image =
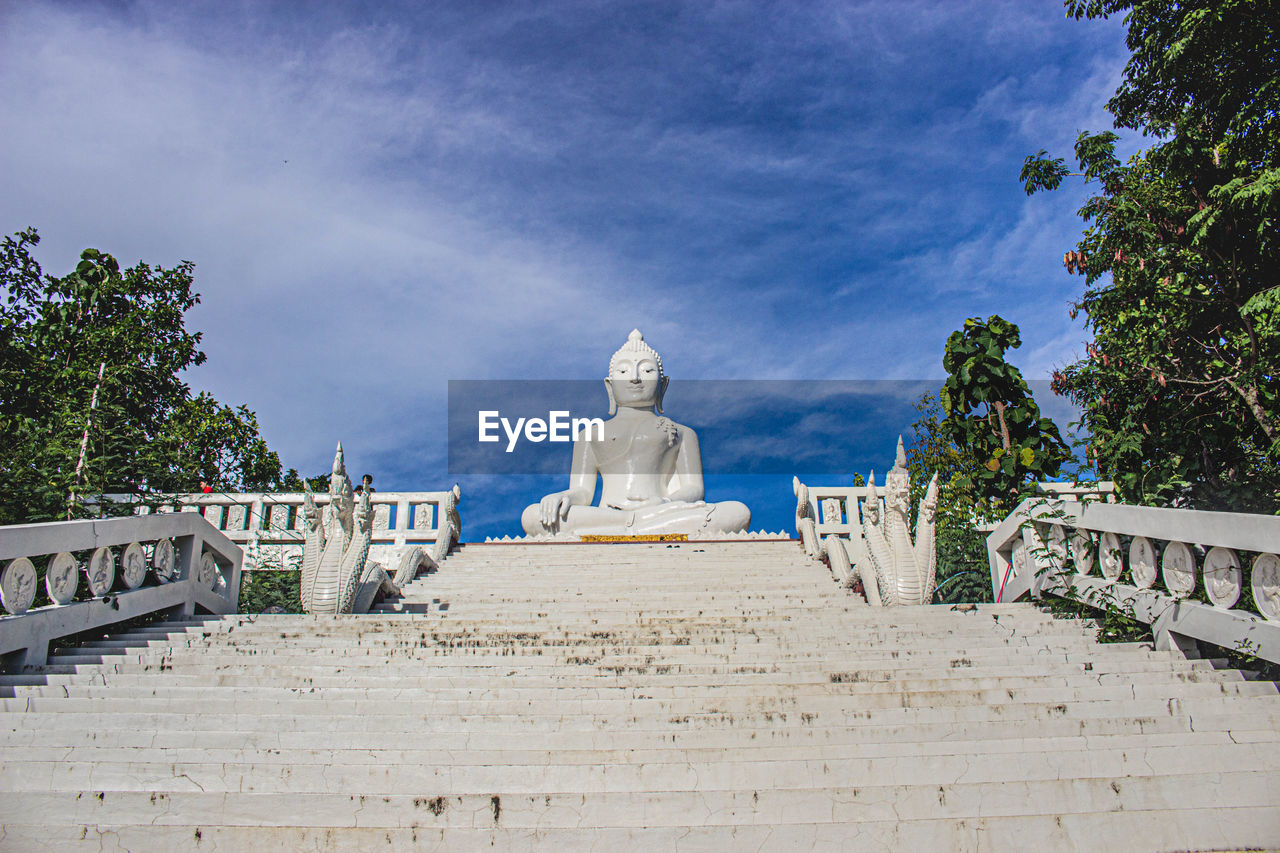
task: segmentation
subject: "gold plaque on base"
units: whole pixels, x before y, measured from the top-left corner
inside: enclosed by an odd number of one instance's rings
[[[646,534],[628,535],[594,534],[584,535],[580,537],[583,542],[604,543],[658,542],[681,542],[688,541],[688,534],[670,533],[672,534]]]

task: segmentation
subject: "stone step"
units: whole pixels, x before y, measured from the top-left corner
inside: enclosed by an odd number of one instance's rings
[[[452,605],[446,614],[374,614],[338,617],[330,621],[319,621],[309,616],[296,615],[247,619],[237,624],[228,622],[224,630],[302,632],[319,629],[334,631],[404,630],[425,624],[435,624],[453,620],[493,629],[518,619],[551,628],[567,626],[581,631],[580,623],[591,616],[591,611],[574,612],[572,608],[561,608],[553,615],[545,604],[519,613],[512,607],[503,607],[503,619],[496,622],[488,620],[489,614],[472,614]],[[864,617],[861,611],[847,611],[837,607],[822,609],[802,615],[779,610],[771,614],[784,621],[820,626],[833,624],[859,630],[936,630],[988,632],[994,624],[1000,631],[1010,631],[1078,626],[1092,627],[1096,624],[1086,620],[1036,619],[995,614],[986,617],[944,610],[923,614],[915,621],[877,615]],[[674,616],[642,610],[633,607],[617,610],[612,621],[620,625],[667,625],[684,623],[713,625],[739,623],[745,620],[758,623],[764,612],[758,609],[748,610],[736,606],[721,612],[693,611]]]
[[[543,650],[561,648],[586,648],[659,647],[674,651],[708,651],[730,647],[770,647],[783,650],[792,646],[825,648],[832,647],[908,655],[943,654],[949,649],[979,649],[1016,648],[1049,644],[1067,647],[1112,647],[1120,644],[1098,644],[1086,631],[1018,632],[957,632],[945,638],[948,642],[907,643],[906,638],[882,637],[871,634],[826,635],[814,631],[814,642],[805,643],[805,632],[776,632],[744,626],[736,632],[722,630],[685,632],[658,629],[632,630],[603,625],[582,631],[493,631],[451,630],[425,624],[413,631],[298,637],[296,643],[277,632],[257,635],[215,634],[205,638],[127,642],[111,639],[56,651],[63,655],[82,655],[96,649],[104,653],[171,649],[177,651],[204,646],[224,653],[239,648],[260,649],[262,653],[295,649],[305,653],[304,645],[342,653],[347,650],[398,650],[429,649],[441,652],[481,648]]]
[[[666,569],[650,566],[634,570],[646,574],[642,583],[631,583],[614,577],[584,578],[581,569],[554,575],[522,571],[503,578],[477,572],[451,571],[447,574],[420,577],[401,588],[418,594],[439,591],[469,598],[483,599],[495,596],[503,596],[532,598],[553,595],[560,600],[571,600],[578,596],[607,599],[628,593],[656,601],[662,599],[661,590],[669,590],[673,593],[669,600],[673,602],[686,595],[701,598],[746,597],[760,599],[773,595],[826,598],[842,601],[852,608],[866,606],[864,598],[853,595],[840,583],[807,576],[771,571],[753,574],[736,571],[710,575],[699,572],[692,566],[673,566]]]
[[[261,641],[236,635],[208,638],[94,641],[75,648],[58,650],[56,654],[65,655],[142,653],[169,650],[179,654],[191,649],[212,648],[225,651],[259,647],[300,651],[327,650],[331,652],[390,653],[408,649],[432,649],[446,654],[449,650],[490,649],[531,653],[589,649],[603,652],[608,650],[710,652],[727,648],[753,648],[783,652],[816,647],[856,649],[879,652],[909,653],[909,644],[895,637],[814,635],[810,643],[801,635],[750,631],[657,632],[610,632],[555,634],[550,632],[537,636],[520,631],[509,634],[425,631],[409,636],[316,636],[292,638],[265,638]],[[1096,645],[1092,637],[1084,633],[1045,632],[998,636],[953,635],[948,646],[968,650],[1050,646],[1061,648],[1086,648]]]
[[[212,824],[236,826],[367,826],[440,828],[593,826],[642,828],[734,825],[740,823],[843,823],[865,821],[958,819],[979,815],[988,820],[1014,816],[1087,814],[1128,809],[1177,811],[1217,805],[1239,808],[1272,807],[1280,800],[1280,783],[1247,771],[1144,778],[958,783],[944,786],[912,785],[844,786],[693,791],[524,793],[500,789],[485,793],[453,795],[443,783],[435,797],[430,790],[419,794],[291,793],[97,791],[72,799],[59,792],[12,792],[0,801],[0,824],[46,823],[48,815],[57,814],[60,822],[110,822],[123,825]]]
[[[236,741],[233,733],[214,733],[200,739],[201,746],[169,746],[161,754],[149,747],[150,736],[138,732],[133,745],[108,746],[94,742],[79,745],[31,744],[22,747],[21,761],[154,763],[158,754],[167,763],[221,763],[267,765],[368,765],[385,768],[400,764],[428,767],[453,767],[556,764],[569,765],[640,765],[668,762],[677,755],[689,763],[726,761],[724,748],[675,747],[575,749],[407,749],[386,747],[318,748],[313,745],[268,747]],[[1047,759],[1051,754],[1096,751],[1128,752],[1156,748],[1232,749],[1253,744],[1280,745],[1280,731],[1265,729],[1252,731],[1210,731],[1020,738],[1004,737],[962,741],[857,741],[755,746],[749,754],[751,761],[875,760],[906,757],[1037,754]]]
[[[852,627],[887,626],[891,627],[930,626],[982,630],[981,625],[994,623],[1013,628],[1025,625],[1040,625],[1075,622],[1079,620],[956,611],[943,607],[921,608],[919,620],[904,619],[902,615],[868,607],[848,608],[841,604],[820,608],[786,608],[767,603],[745,609],[742,601],[726,601],[722,611],[704,613],[708,622],[764,613],[770,607],[781,617],[802,615],[819,621],[834,620]],[[268,629],[295,630],[319,626],[339,630],[355,627],[367,629],[441,619],[436,615],[402,613],[345,615],[326,620],[303,614],[262,615],[225,621],[225,625],[260,626]],[[505,617],[529,619],[545,624],[576,623],[598,605],[591,602],[529,602],[520,608],[508,603],[472,618],[488,617],[495,610],[501,609]],[[669,621],[676,619],[696,619],[699,605],[673,607],[669,601],[661,607],[643,608],[632,602],[613,606],[609,610],[622,624],[638,620]],[[451,617],[467,618],[466,601],[440,599],[449,605]],[[674,616],[658,611],[670,611]]]
[[[761,600],[773,595],[800,598],[816,597],[843,601],[851,607],[866,606],[863,598],[851,595],[841,584],[815,582],[813,578],[783,575],[771,572],[752,576],[737,572],[716,576],[707,576],[680,565],[664,572],[648,566],[644,583],[636,584],[621,582],[615,577],[587,579],[577,572],[555,576],[523,574],[505,579],[454,571],[446,575],[427,576],[408,583],[401,589],[421,593],[439,591],[481,600],[497,596],[523,598],[553,594],[561,600],[579,596],[609,599],[628,593],[657,601],[662,599],[661,591],[668,590],[673,594],[667,600],[674,602],[684,596],[706,599],[740,597]]]
[[[245,731],[274,726],[323,731],[358,725],[385,732],[415,729],[432,732],[493,730],[548,731],[631,728],[665,730],[687,724],[766,729],[781,723],[802,727],[819,720],[825,725],[865,726],[979,722],[990,719],[1009,721],[1179,716],[1238,713],[1251,710],[1274,722],[1280,722],[1280,705],[1272,694],[1210,692],[1178,697],[1033,700],[995,704],[911,705],[807,697],[804,704],[707,697],[668,700],[636,700],[616,710],[608,706],[567,715],[550,703],[526,703],[524,707],[490,713],[480,703],[454,711],[435,713],[421,704],[404,714],[400,710],[327,708],[323,697],[257,704],[207,700],[197,704],[138,699],[118,703],[90,700],[33,697],[0,700],[0,712],[10,714],[5,721],[13,729],[37,724],[48,730],[71,727],[113,728],[241,728]]]
[[[150,745],[157,736],[165,739],[164,759],[175,762],[320,763],[344,765],[496,765],[536,763],[565,763],[569,765],[635,765],[670,761],[676,753],[690,761],[724,761],[724,747],[672,746],[671,741],[623,748],[612,745],[563,749],[531,748],[526,744],[501,749],[487,742],[463,749],[448,749],[428,742],[411,749],[385,743],[373,745],[340,743],[340,734],[329,735],[329,746],[295,739],[281,742],[267,734],[239,740],[229,731],[109,733],[114,743],[105,743],[96,731],[53,743],[23,743],[19,758],[24,761],[144,761],[154,756]],[[1262,728],[1250,730],[1237,729],[1148,731],[1139,733],[1033,735],[1022,738],[996,736],[966,740],[893,740],[836,739],[837,730],[828,729],[825,737],[797,743],[756,744],[749,754],[752,761],[795,761],[819,758],[882,758],[900,756],[965,756],[972,753],[1071,752],[1093,749],[1142,749],[1150,747],[1234,747],[1239,744],[1280,742],[1280,730]],[[32,733],[10,733],[17,744]]]
[[[338,631],[332,632],[280,631],[224,632],[201,635],[154,636],[150,638],[111,637],[87,642],[79,648],[108,648],[250,644],[269,647],[310,645],[375,647],[480,642],[509,645],[662,644],[687,645],[695,641],[702,645],[723,645],[727,642],[831,644],[850,646],[887,646],[897,650],[965,645],[981,646],[1061,640],[1095,645],[1095,630],[1090,627],[1035,626],[996,631],[974,631],[922,628],[918,633],[895,629],[837,630],[838,626],[762,623],[746,621],[693,624],[652,622],[636,624],[598,623],[577,626],[506,623],[498,630],[493,624],[462,624],[447,620],[384,631]]]
[[[256,827],[181,823],[181,817],[166,825],[125,825],[110,821],[109,815],[81,825],[13,824],[6,826],[5,839],[16,849],[55,851],[103,849],[110,843],[123,850],[168,849],[254,850],[263,853],[292,853],[302,849],[360,853],[377,848],[396,850],[430,848],[444,850],[512,849],[556,852],[604,849],[641,850],[678,850],[682,853],[722,853],[727,850],[1014,850],[1073,851],[1109,848],[1118,850],[1261,849],[1272,845],[1280,830],[1275,807],[1239,807],[1224,805],[1171,810],[1128,810],[1115,812],[1005,816],[995,821],[984,817],[942,818],[922,820],[861,820],[855,823],[745,822],[715,826],[646,827],[508,828],[499,823],[488,828],[360,827]],[[441,807],[430,799],[426,808]]]
[[[97,641],[57,651],[52,657],[96,655],[110,658],[130,654],[170,653],[180,655],[207,649],[222,654],[272,654],[289,650],[296,655],[313,652],[392,655],[410,651],[437,655],[478,653],[539,655],[566,654],[580,658],[583,652],[599,654],[712,654],[734,649],[793,655],[818,651],[864,651],[869,654],[924,655],[910,650],[905,642],[874,636],[845,637],[816,635],[810,643],[801,636],[721,631],[689,634],[663,633],[613,633],[606,637],[551,635],[540,636],[429,632],[411,636],[354,636],[281,638],[259,641],[244,637]],[[1097,645],[1087,634],[1047,633],[994,637],[955,635],[947,645],[954,651],[980,652],[1003,649],[1050,648],[1054,650],[1089,649]]]
[[[1087,681],[1146,681],[1174,683],[1181,681],[1243,681],[1239,671],[1214,668],[1213,662],[1121,657],[1057,665],[988,666],[974,670],[960,658],[953,667],[907,667],[891,662],[872,667],[835,671],[823,666],[761,666],[730,668],[701,667],[696,672],[678,668],[641,675],[583,666],[512,670],[509,665],[470,668],[460,671],[411,673],[398,676],[394,683],[403,689],[490,688],[495,686],[582,687],[598,686],[660,689],[678,687],[753,685],[785,685],[836,681],[880,685],[892,690],[896,684],[961,680],[978,686],[997,687],[1032,679],[1049,684],[1066,684],[1082,675]],[[61,667],[68,671],[0,676],[0,686],[86,684],[155,685],[158,667],[107,672],[103,666]],[[375,669],[364,675],[347,673],[307,674],[293,669],[275,668],[271,683],[286,687],[385,687],[390,683],[385,674]],[[263,669],[254,666],[196,673],[186,666],[182,672],[164,669],[164,684],[234,685],[246,682],[261,683]]]
[[[575,598],[610,601],[628,595],[655,602],[663,601],[662,591],[671,591],[666,602],[677,605],[683,597],[703,600],[739,598],[760,601],[771,598],[820,599],[837,602],[852,609],[869,609],[862,597],[851,593],[841,583],[768,573],[750,577],[737,572],[720,576],[702,576],[686,567],[674,567],[667,573],[644,568],[646,578],[642,584],[631,584],[608,578],[586,581],[571,574],[555,577],[526,575],[505,580],[478,574],[458,573],[420,578],[402,587],[404,591],[419,595],[432,595],[437,593],[479,601],[501,598],[529,601],[548,598],[571,604]]]
[[[801,565],[819,567],[823,564],[807,556],[797,540],[705,543],[661,543],[650,546],[635,544],[613,546],[600,544],[564,543],[496,546],[492,543],[472,543],[450,552],[447,566],[472,561],[498,569],[509,563],[531,562],[536,566],[553,566],[571,563],[580,563],[594,567],[634,564],[657,559],[674,560],[703,559],[708,566],[718,562],[736,561],[759,562],[789,560]]]
[[[731,562],[708,568],[695,560],[638,562],[613,566],[603,573],[596,566],[567,564],[551,567],[510,564],[497,569],[480,564],[470,565],[452,561],[446,570],[417,577],[405,587],[462,587],[473,581],[475,591],[482,594],[493,588],[515,590],[538,588],[551,589],[559,582],[569,588],[599,589],[604,590],[630,587],[653,591],[644,584],[650,581],[663,582],[669,580],[678,587],[706,591],[743,589],[762,590],[769,588],[770,583],[819,592],[844,590],[843,585],[832,576],[825,566],[797,566],[785,562],[765,563]]]
[[[776,621],[820,624],[838,618],[831,606],[816,602],[788,607],[748,607],[732,602],[723,602],[713,606],[708,603],[695,604],[685,607],[649,607],[620,604],[613,607],[596,606],[579,608],[566,607],[555,618],[554,624],[577,625],[593,621],[626,625],[641,620],[675,622],[691,619],[723,620],[748,616],[751,621],[761,622]],[[523,623],[534,621],[545,623],[554,607],[550,601],[537,601],[526,610],[520,610],[510,603],[500,603],[490,607],[481,607],[455,601],[440,604],[401,600],[388,605],[392,609],[369,615],[375,617],[399,615],[439,621],[454,619],[493,626],[502,624],[508,620]]]
[[[182,686],[167,684],[133,689],[119,684],[101,685],[18,686],[13,699],[100,702],[102,711],[110,710],[110,703],[129,702],[140,712],[156,707],[158,702],[175,703],[201,699],[201,708],[212,713],[226,713],[235,702],[248,712],[259,703],[324,702],[324,710],[342,713],[406,711],[409,705],[427,713],[516,713],[532,704],[554,703],[568,713],[617,713],[628,706],[642,712],[653,703],[717,702],[721,701],[799,704],[802,698],[809,711],[837,704],[865,708],[931,703],[975,703],[1002,704],[1052,701],[1058,697],[1074,703],[1116,698],[1191,698],[1200,695],[1276,695],[1276,686],[1268,681],[1182,681],[1174,686],[1162,680],[1151,683],[1115,680],[1108,684],[1088,678],[1066,685],[1048,685],[1025,680],[1017,684],[980,688],[967,679],[906,684],[819,683],[774,685],[745,684],[734,688],[681,688],[661,694],[649,686],[574,688],[523,688],[495,685],[482,689],[407,690],[398,685],[375,688],[327,688],[322,694],[315,689],[265,685],[214,687],[208,685]]]
[[[207,649],[181,644],[63,649],[49,657],[57,663],[84,662],[87,658],[109,663],[158,661],[183,662],[201,660],[223,663],[253,657],[280,663],[321,665],[330,660],[348,660],[355,666],[377,657],[391,664],[399,660],[431,661],[438,665],[473,665],[483,658],[545,659],[530,663],[563,663],[568,657],[578,661],[584,657],[638,658],[643,661],[669,663],[704,662],[708,659],[763,660],[780,663],[827,659],[846,661],[853,657],[863,661],[949,661],[967,659],[973,664],[1072,654],[1090,657],[1124,656],[1145,651],[1111,645],[1099,647],[1084,637],[963,638],[950,648],[927,647],[923,649],[847,641],[810,645],[748,635],[738,638],[728,637],[716,642],[694,642],[692,637],[650,638],[650,642],[628,641],[624,638],[545,644],[534,641],[506,641],[496,638],[433,640],[429,637],[384,646],[342,642],[309,647],[234,641],[211,644]]]
[[[979,622],[994,621],[1016,623],[1027,621],[1040,622],[1072,622],[1077,620],[1056,618],[1024,604],[977,604],[970,610],[958,610],[957,606],[937,605],[905,609],[893,608],[849,607],[848,612],[859,619],[903,625],[921,624],[935,619]],[[312,614],[240,614],[178,623],[170,622],[160,623],[155,629],[169,626],[191,628],[200,627],[226,629],[242,626],[292,626],[299,629],[317,625],[371,629],[421,621],[422,617],[414,614],[363,614],[339,616],[323,616]],[[568,603],[556,602],[557,607],[565,607]],[[558,615],[549,613],[548,618]]]
[[[1141,779],[1232,773],[1243,760],[1273,762],[1280,758],[1280,742],[1205,747],[1179,746],[1067,752],[1051,756],[1040,753],[1014,755],[981,753],[869,759],[750,760],[727,758],[695,763],[678,754],[647,764],[598,764],[530,763],[415,765],[398,762],[387,767],[364,764],[301,765],[251,761],[238,763],[157,761],[103,762],[8,760],[0,765],[0,787],[6,790],[53,791],[280,793],[313,794],[358,791],[366,795],[387,795],[413,791],[446,790],[456,797],[500,790],[515,794],[608,794],[632,792],[712,792],[770,788],[774,790],[814,788],[815,781],[835,787],[944,786],[1021,781],[1029,783],[1055,781],[1066,775],[1080,781],[1123,779],[1126,785]]]
[[[384,643],[433,637],[439,638],[486,636],[507,639],[561,640],[606,639],[616,636],[662,638],[697,634],[707,636],[779,636],[830,640],[891,642],[900,646],[909,638],[938,639],[961,637],[1068,637],[1094,639],[1096,626],[1069,622],[1003,626],[996,632],[984,626],[919,625],[915,629],[896,625],[857,626],[856,633],[838,622],[819,621],[802,626],[807,630],[798,632],[799,625],[775,625],[740,616],[719,619],[643,620],[599,626],[583,626],[532,619],[523,624],[508,620],[493,622],[433,619],[380,631],[341,629],[278,628],[266,626],[247,626],[225,632],[150,634],[119,634],[93,644],[161,643],[166,641],[205,642],[247,637],[294,643],[355,639],[368,643]]]
[[[868,608],[852,610],[835,607],[807,616],[816,624],[832,623],[859,630],[951,630],[985,632],[993,625],[1004,631],[1067,626],[1097,627],[1093,620],[1059,619],[1043,616],[1012,616],[1008,614],[977,614],[973,611],[959,612],[942,608],[921,608],[920,619],[914,620]],[[268,614],[231,617],[199,625],[171,627],[166,623],[121,633],[130,636],[151,636],[157,633],[184,635],[215,634],[231,631],[260,632],[281,631],[299,633],[310,630],[345,631],[406,630],[425,624],[444,622],[442,615],[405,614],[365,614],[341,616],[324,619],[308,614]],[[617,612],[617,624],[673,624],[681,622],[716,624],[739,622],[746,616],[749,621],[757,611],[730,611],[697,617],[696,611],[676,617],[657,615],[629,608]],[[581,618],[569,618],[572,609],[562,608],[553,614],[544,604],[541,609],[527,608],[521,617],[542,626],[571,626],[578,631]],[[511,608],[506,608],[504,620],[496,623],[465,613],[451,604],[449,618],[466,622],[469,618],[479,626],[494,629],[515,616]]]
[[[949,652],[921,653],[867,653],[857,649],[840,649],[768,653],[768,649],[718,647],[687,651],[679,646],[659,654],[652,650],[637,649],[612,652],[566,649],[536,650],[475,648],[443,649],[434,648],[389,650],[381,655],[364,652],[296,654],[286,650],[254,652],[215,648],[205,655],[187,654],[181,649],[137,653],[127,650],[113,656],[90,653],[63,654],[53,657],[46,671],[63,671],[65,666],[102,666],[117,672],[177,669],[205,672],[231,667],[304,668],[314,672],[376,670],[390,677],[421,674],[426,667],[440,671],[473,669],[477,666],[527,668],[537,671],[579,665],[613,669],[617,674],[679,671],[708,672],[776,665],[783,668],[808,664],[839,672],[899,663],[906,667],[965,668],[977,673],[988,666],[1038,662],[1046,666],[1075,664],[1125,656],[1125,651],[1076,648],[993,647],[988,649],[956,649]],[[1164,652],[1133,652],[1157,661],[1169,654]]]
[[[485,634],[431,634],[408,638],[310,638],[294,640],[277,639],[261,644],[245,638],[232,638],[210,643],[163,642],[137,643],[102,642],[56,652],[49,657],[52,662],[91,656],[109,660],[163,656],[177,662],[204,653],[214,656],[301,657],[410,657],[414,658],[495,656],[570,657],[577,661],[586,656],[641,656],[668,661],[711,654],[752,654],[780,661],[801,660],[823,654],[862,652],[866,661],[886,657],[901,660],[946,657],[948,661],[970,654],[989,657],[995,654],[1026,654],[1028,649],[1050,652],[1092,652],[1097,643],[1084,635],[1059,634],[956,638],[952,648],[926,652],[904,651],[904,644],[876,638],[815,638],[812,644],[797,638],[755,634],[720,633],[711,635],[614,635],[608,638],[579,637],[539,638]]]
[[[953,673],[950,677],[894,677],[887,670],[882,679],[853,679],[823,672],[750,674],[708,682],[705,677],[691,676],[675,684],[674,679],[622,681],[604,676],[531,679],[495,673],[489,678],[467,678],[463,684],[455,677],[424,677],[412,680],[398,679],[393,687],[384,679],[366,679],[359,683],[336,676],[327,684],[264,683],[256,677],[238,679],[224,675],[209,677],[169,674],[160,683],[151,675],[113,675],[110,679],[92,680],[54,676],[34,682],[1,684],[7,696],[167,696],[214,695],[208,691],[232,690],[267,695],[323,691],[326,698],[349,698],[357,694],[376,700],[411,696],[418,692],[438,700],[492,693],[519,700],[548,697],[565,702],[589,698],[642,696],[653,698],[697,695],[760,696],[903,694],[955,691],[1049,689],[1061,692],[1083,687],[1128,686],[1137,692],[1172,696],[1182,685],[1253,684],[1260,695],[1269,692],[1262,682],[1245,682],[1237,671],[1140,672],[1097,673],[1090,671],[1055,676],[975,677]]]
[[[554,581],[562,581],[572,587],[607,588],[623,585],[643,588],[643,581],[654,578],[671,580],[682,587],[708,589],[707,580],[733,581],[743,587],[765,586],[769,581],[798,588],[806,586],[811,589],[839,589],[839,585],[824,567],[796,566],[785,562],[757,563],[734,561],[705,565],[697,559],[673,561],[654,560],[620,564],[602,574],[597,566],[564,564],[555,566],[539,566],[528,562],[504,564],[498,569],[480,562],[451,559],[446,570],[421,575],[405,586],[430,585],[458,585],[460,581],[481,578],[500,588],[520,589],[522,580],[528,585],[549,585]],[[824,577],[829,579],[823,587],[818,584]],[[486,591],[487,586],[476,588],[480,592]]]
[[[1182,716],[1071,719],[1061,715],[1038,720],[989,720],[965,722],[868,724],[856,727],[813,720],[796,725],[776,714],[766,727],[711,725],[719,720],[696,717],[658,729],[625,728],[620,730],[586,729],[542,730],[534,733],[512,729],[441,731],[407,728],[388,735],[387,727],[302,729],[281,725],[250,730],[235,719],[214,721],[204,730],[189,727],[139,729],[115,726],[44,727],[17,723],[0,730],[0,743],[14,750],[38,745],[132,747],[155,749],[219,747],[256,747],[262,750],[319,749],[385,749],[390,741],[405,750],[424,749],[464,752],[480,744],[486,750],[751,750],[766,746],[783,747],[939,741],[1031,740],[1045,738],[1145,737],[1213,732],[1228,733],[1233,741],[1244,743],[1272,738],[1278,727],[1274,714],[1201,712]]]
[[[854,650],[785,659],[737,654],[665,656],[660,660],[641,654],[594,660],[592,655],[558,655],[468,654],[461,652],[413,657],[408,654],[378,658],[371,656],[338,657],[326,662],[319,656],[274,654],[226,653],[177,659],[168,653],[107,656],[61,656],[41,671],[47,673],[163,673],[180,667],[183,672],[195,673],[260,672],[265,678],[280,675],[324,676],[343,672],[357,676],[380,676],[387,679],[420,676],[427,672],[470,674],[486,669],[514,675],[521,672],[540,676],[562,672],[567,668],[588,666],[620,676],[639,675],[749,673],[776,668],[790,671],[818,669],[856,679],[859,672],[903,669],[930,672],[964,671],[971,674],[983,674],[997,667],[1039,667],[1046,672],[1063,668],[1074,669],[1128,657],[1142,662],[1167,663],[1171,652],[1108,650],[1103,648],[1089,650],[1022,652],[1010,648],[980,653],[957,650],[947,653],[871,657]]]
[[[113,714],[184,715],[197,706],[200,714],[214,717],[247,714],[300,718],[369,714],[409,717],[415,714],[477,718],[489,721],[509,716],[527,717],[522,726],[546,721],[550,726],[609,724],[620,719],[628,724],[647,719],[668,722],[694,716],[718,718],[732,725],[739,719],[799,718],[852,721],[900,709],[934,711],[911,716],[929,720],[973,720],[972,706],[982,706],[992,715],[1005,718],[1057,713],[1068,716],[1117,714],[1114,703],[1128,701],[1148,715],[1170,706],[1186,706],[1210,698],[1275,696],[1275,689],[1249,681],[1226,684],[1184,686],[1174,692],[1163,686],[1099,686],[1061,690],[1030,687],[1024,689],[930,691],[839,695],[806,693],[763,695],[747,693],[718,693],[652,697],[645,695],[567,699],[548,693],[499,699],[490,697],[382,699],[329,697],[301,691],[264,694],[237,690],[157,696],[141,695],[128,691],[66,696],[29,695],[0,700],[0,710],[56,714]]]
[[[394,614],[390,616],[343,617],[322,624],[305,618],[294,621],[258,621],[199,630],[141,635],[125,633],[121,637],[139,636],[215,637],[237,633],[254,636],[363,635],[369,636],[410,634],[423,631],[512,633],[520,630],[541,633],[592,633],[600,630],[621,631],[672,630],[680,627],[781,632],[834,631],[841,628],[846,635],[873,634],[906,636],[997,635],[1062,632],[1081,633],[1097,630],[1093,622],[1070,620],[1021,621],[1002,618],[999,622],[962,617],[921,619],[919,623],[854,620],[838,612],[803,618],[761,619],[751,612],[689,614],[676,617],[633,612],[591,623],[586,615],[579,619],[507,614],[497,621],[454,610],[446,614]]]

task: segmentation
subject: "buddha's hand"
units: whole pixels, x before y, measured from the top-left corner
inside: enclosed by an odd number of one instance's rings
[[[560,522],[566,519],[572,504],[568,491],[548,495],[540,501],[540,519],[544,528],[551,530],[558,529]]]

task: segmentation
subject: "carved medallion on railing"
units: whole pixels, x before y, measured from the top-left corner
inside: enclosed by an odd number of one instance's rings
[[[1280,557],[1270,552],[1256,556],[1252,566],[1251,577],[1251,590],[1260,614],[1269,620],[1280,621]]]
[[[79,566],[73,555],[68,552],[60,552],[51,559],[46,571],[46,590],[52,602],[59,605],[69,604],[75,599],[79,583]]]
[[[1221,547],[1214,547],[1207,554],[1204,561],[1203,571],[1206,594],[1213,606],[1223,609],[1230,609],[1238,602],[1242,589],[1242,574],[1240,560],[1233,550]]]
[[[1129,550],[1129,565],[1131,578],[1135,586],[1141,589],[1147,589],[1153,586],[1158,576],[1156,566],[1155,549],[1151,541],[1145,537],[1137,536],[1132,539]]]
[[[30,559],[24,557],[11,560],[0,575],[0,600],[7,612],[17,614],[22,613],[29,609],[35,598],[37,582],[36,570]]]
[[[1185,597],[1194,592],[1196,583],[1196,562],[1191,550],[1185,543],[1172,541],[1166,545],[1161,562],[1161,572],[1165,587],[1176,598]]]

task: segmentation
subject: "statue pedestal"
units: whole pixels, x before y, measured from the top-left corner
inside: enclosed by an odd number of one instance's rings
[[[795,537],[785,532],[769,532],[761,530],[732,532],[710,531],[698,533],[620,534],[582,534],[566,532],[539,535],[495,538],[487,537],[484,543],[520,543],[524,544],[539,543],[552,544],[571,543],[594,544],[626,544],[731,541],[790,541]]]

